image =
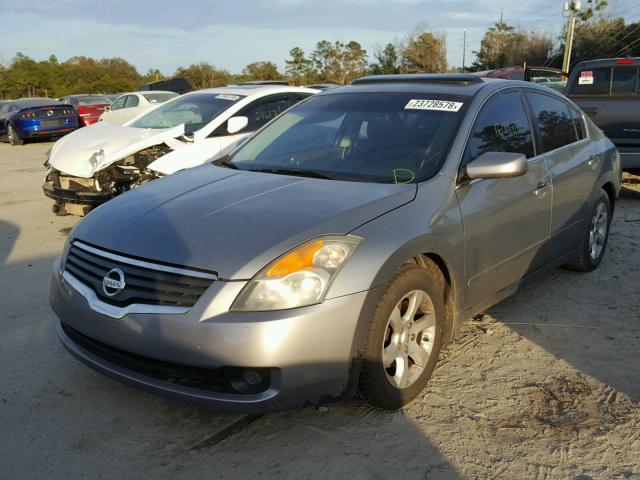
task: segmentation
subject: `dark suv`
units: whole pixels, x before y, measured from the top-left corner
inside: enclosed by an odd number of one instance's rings
[[[605,59],[582,62],[575,66],[568,81],[568,96],[581,107],[615,144],[621,155],[622,168],[640,173],[640,81],[638,71],[640,64],[640,58],[620,58],[618,59]]]

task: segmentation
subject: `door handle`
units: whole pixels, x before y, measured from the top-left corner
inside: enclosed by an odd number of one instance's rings
[[[545,188],[547,185],[547,181],[539,181],[537,185],[536,190],[539,190]]]
[[[600,157],[599,155],[592,155],[586,163],[588,167],[595,169],[599,163]]]

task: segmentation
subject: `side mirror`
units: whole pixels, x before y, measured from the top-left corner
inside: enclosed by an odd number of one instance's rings
[[[470,179],[481,178],[502,178],[515,177],[523,175],[527,172],[528,166],[526,156],[520,153],[502,152],[486,152],[470,163],[466,167],[466,174]]]
[[[104,109],[105,112],[111,111],[111,106],[109,105],[107,105]]]
[[[248,118],[245,116],[236,116],[228,119],[227,124],[227,132],[230,134],[234,134],[240,132],[248,126]]]

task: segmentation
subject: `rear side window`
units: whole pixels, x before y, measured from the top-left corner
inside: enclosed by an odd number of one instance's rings
[[[468,155],[467,162],[471,162],[483,154],[489,152],[500,152],[523,153],[527,158],[534,157],[534,148],[531,128],[522,101],[521,94],[517,91],[495,95],[485,104],[477,118],[468,143]]]
[[[637,85],[638,69],[635,67],[614,67],[612,75],[611,94],[614,95],[628,95],[637,93]]]
[[[570,106],[569,109],[576,131],[578,140],[586,139],[586,135],[584,121],[580,112]]]
[[[605,96],[609,95],[611,83],[611,68],[596,68],[592,69],[587,69],[580,71],[570,87],[569,95],[598,96]]]
[[[577,135],[573,120],[570,114],[568,105],[562,101],[554,98],[548,95],[530,92],[526,92],[526,96],[531,108],[536,123],[540,133],[542,151],[547,152],[561,147],[577,141]]]

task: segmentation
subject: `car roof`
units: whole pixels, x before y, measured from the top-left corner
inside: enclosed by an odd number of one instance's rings
[[[578,63],[574,68],[586,66],[601,67],[614,66],[619,65],[623,65],[628,64],[625,62],[633,62],[632,65],[640,65],[640,57],[617,57],[615,58],[599,59],[589,60],[583,61]]]
[[[43,97],[27,97],[14,100],[10,102],[20,108],[32,107],[53,105],[64,105],[64,103],[57,101],[59,100]]]
[[[275,94],[280,93],[293,93],[297,92],[302,93],[318,93],[319,90],[310,88],[282,85],[234,85],[198,90],[197,90],[184,95],[192,95],[198,93],[226,94],[248,96],[259,95],[271,93]]]
[[[532,85],[528,82],[520,82],[512,80],[494,79],[488,79],[466,74],[404,74],[400,75],[381,75],[364,77],[354,80],[351,85],[325,90],[321,95],[329,95],[358,92],[367,93],[398,92],[405,92],[428,93],[456,96],[473,97],[481,90],[491,85],[502,84],[512,86]]]

